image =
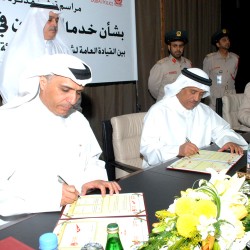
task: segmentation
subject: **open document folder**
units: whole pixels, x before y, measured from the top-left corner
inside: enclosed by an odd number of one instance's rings
[[[143,193],[119,193],[121,194],[107,195],[103,197],[100,195],[90,195],[82,196],[74,203],[66,206],[54,230],[58,237],[59,245],[58,249],[68,250],[75,249],[73,250],[81,249],[86,243],[93,242],[98,242],[105,248],[107,237],[107,225],[110,223],[117,223],[119,227],[120,236],[124,249],[133,250],[137,249],[140,244],[144,241],[147,241],[149,232],[148,227],[145,207]]]
[[[218,172],[225,169],[228,171],[243,155],[235,154],[236,153],[222,152],[205,150],[201,150],[200,149],[199,154],[195,154],[189,157],[184,157],[176,161],[167,167],[167,169],[179,170],[192,171],[196,172],[211,173],[207,171],[208,168],[212,168],[216,170]]]

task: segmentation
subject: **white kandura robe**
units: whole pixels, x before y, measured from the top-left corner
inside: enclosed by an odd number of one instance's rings
[[[3,58],[0,69],[0,93],[3,100],[3,104],[10,102],[19,95],[19,81],[22,74],[30,64],[34,60],[46,54],[73,54],[68,41],[68,36],[63,23],[63,14],[56,10],[32,7],[29,10],[20,27],[9,44]],[[49,18],[49,13],[52,12],[59,14],[58,31],[54,39],[48,41],[44,40],[44,36],[43,29]]]
[[[244,148],[247,147],[247,143],[243,138],[243,137],[236,133],[231,129],[229,124],[210,108],[206,104],[200,103],[192,110],[188,110],[183,107],[176,96],[171,97],[167,97],[152,106],[144,118],[144,123],[141,140],[140,151],[144,158],[143,167],[147,167],[151,165],[157,165],[177,156],[179,152],[179,147],[186,142],[186,137],[199,148],[210,145],[211,141],[215,143],[221,148],[226,142],[233,142],[238,144]]]
[[[0,110],[0,150],[1,154],[0,175],[0,215],[5,216],[16,214],[41,212],[50,211],[59,211],[62,192],[62,184],[58,182],[57,174],[67,181],[70,185],[75,185],[78,191],[81,192],[81,186],[86,182],[99,179],[107,180],[107,175],[104,162],[98,159],[101,153],[101,149],[86,118],[80,113],[76,111],[66,118],[56,116],[43,105],[38,96],[37,98],[16,108],[4,110]]]

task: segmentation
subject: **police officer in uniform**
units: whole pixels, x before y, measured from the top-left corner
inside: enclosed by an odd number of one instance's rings
[[[204,58],[203,65],[203,69],[208,75],[212,81],[212,85],[210,88],[210,96],[206,98],[205,102],[214,110],[216,110],[216,98],[219,98],[225,95],[232,94],[236,94],[235,85],[235,80],[238,69],[239,57],[238,55],[232,52],[229,52],[230,45],[229,32],[227,29],[222,29],[212,35],[211,41],[213,45],[217,47],[217,52],[210,53]]]
[[[188,43],[187,32],[180,30],[170,31],[170,32],[166,33],[165,38],[165,42],[168,46],[169,56],[162,59],[157,62],[150,71],[150,75],[148,81],[148,87],[151,94],[158,101],[162,99],[165,94],[164,90],[164,86],[168,84],[173,83],[177,78],[181,72],[182,68],[189,68],[193,66],[190,60],[182,56],[184,52],[184,48],[186,43]]]

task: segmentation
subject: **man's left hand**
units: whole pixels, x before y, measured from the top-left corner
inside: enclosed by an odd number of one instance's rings
[[[232,142],[227,142],[229,143],[226,143],[223,147],[218,150],[218,152],[222,152],[228,150],[230,150],[230,154],[231,153],[241,154],[239,155],[243,154],[243,149],[238,145]]]
[[[81,195],[86,195],[88,190],[93,189],[100,189],[102,196],[105,196],[106,194],[106,190],[108,187],[109,191],[109,192],[112,196],[114,193],[118,194],[121,189],[120,185],[116,182],[114,181],[110,181],[96,180],[94,181],[93,181],[86,183],[82,186],[82,190]]]

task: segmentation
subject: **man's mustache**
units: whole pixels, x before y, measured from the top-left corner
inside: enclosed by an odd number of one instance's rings
[[[54,27],[50,27],[49,30],[50,31],[58,31],[58,29],[55,25]]]

